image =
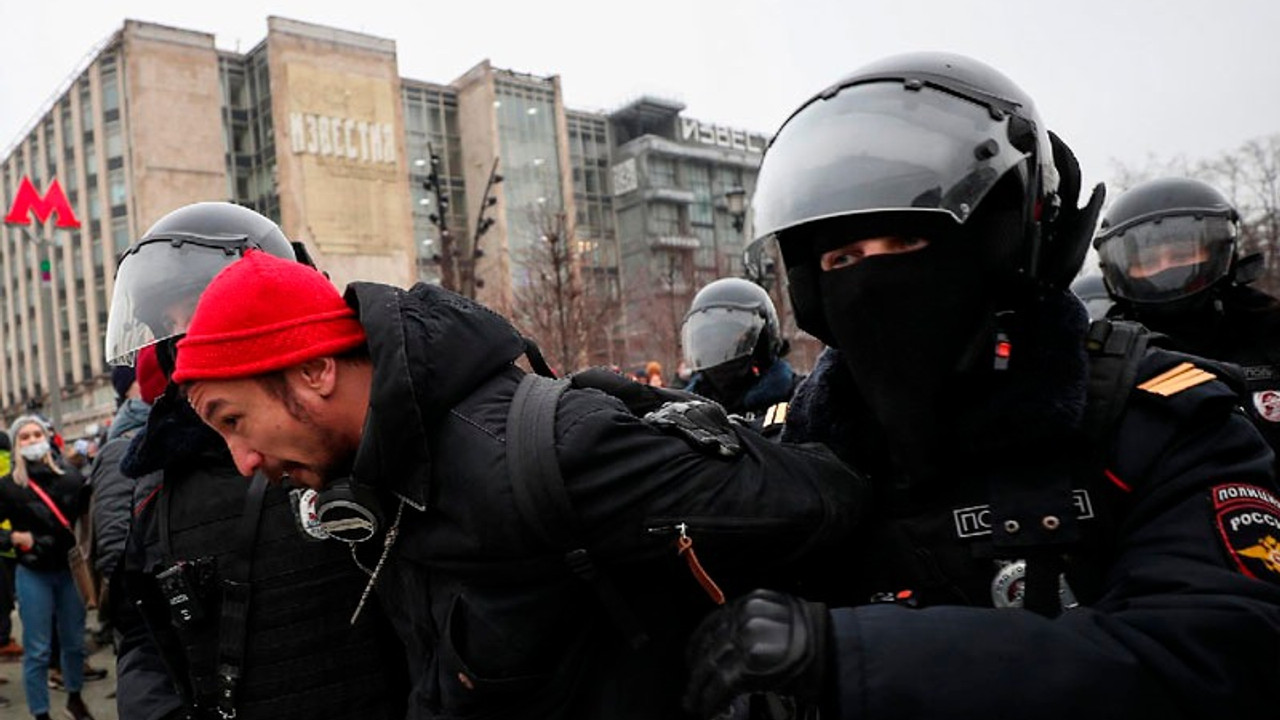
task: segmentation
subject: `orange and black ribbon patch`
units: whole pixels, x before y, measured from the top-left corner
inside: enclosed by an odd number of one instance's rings
[[[1211,491],[1218,530],[1226,549],[1241,572],[1247,576],[1280,583],[1280,501],[1272,491],[1253,485],[1235,483],[1216,486]]]

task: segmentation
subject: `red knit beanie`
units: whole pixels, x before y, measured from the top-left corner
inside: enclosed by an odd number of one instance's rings
[[[179,341],[173,382],[182,383],[199,380],[241,378],[280,370],[315,358],[339,354],[363,344],[367,338],[362,327],[331,282],[314,268],[252,249],[218,273],[202,293],[184,339]]]
[[[135,362],[136,380],[138,384],[141,400],[148,404],[154,404],[155,400],[163,393],[168,381],[159,363],[155,345],[149,345],[139,350]]]

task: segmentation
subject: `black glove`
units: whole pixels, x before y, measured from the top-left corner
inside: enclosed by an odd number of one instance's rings
[[[631,413],[639,417],[658,409],[667,402],[686,400],[698,397],[691,393],[639,383],[604,367],[595,367],[573,374],[570,379],[572,387],[597,389],[623,402]]]
[[[1049,242],[1045,244],[1040,269],[1040,277],[1051,286],[1066,288],[1078,272],[1089,247],[1105,197],[1105,186],[1100,183],[1094,187],[1088,201],[1083,207],[1077,208],[1082,180],[1078,162],[1073,152],[1055,133],[1049,132],[1055,166],[1059,174],[1058,194],[1060,205],[1048,227]]]
[[[755,590],[708,615],[692,636],[686,653],[691,676],[683,701],[685,709],[699,717],[711,718],[726,709],[736,697],[750,693],[769,692],[790,696],[801,702],[817,704],[823,699],[829,621],[826,606],[770,590]]]
[[[644,416],[645,422],[663,431],[681,436],[700,451],[707,451],[723,457],[731,457],[741,454],[742,446],[729,418],[721,406],[713,402],[699,399],[668,403]]]

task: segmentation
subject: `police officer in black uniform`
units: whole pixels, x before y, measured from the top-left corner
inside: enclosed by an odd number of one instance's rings
[[[783,357],[788,349],[788,341],[781,337],[778,316],[771,298],[758,284],[740,278],[723,278],[708,284],[696,294],[682,324],[682,345],[685,363],[694,373],[684,390],[701,395],[717,402],[729,412],[767,433],[780,431],[785,420],[788,402],[802,378]]]
[[[794,400],[783,441],[820,438],[871,479],[876,498],[864,535],[847,552],[848,595],[820,603],[769,590],[753,591],[711,615],[691,640],[687,705],[709,718],[738,697],[764,690],[786,693],[819,707],[824,718],[1131,717],[1262,717],[1274,714],[1272,691],[1280,659],[1280,510],[1268,451],[1214,362],[1149,348],[1141,326],[1104,323],[1092,326],[1067,286],[1081,264],[1102,199],[1100,189],[1078,210],[1079,171],[1069,149],[1048,131],[1027,94],[997,71],[963,56],[925,53],[892,57],[866,67],[809,99],[782,127],[764,156],[754,203],[757,231],[780,241],[799,325],[831,345]]]
[[[123,635],[118,658],[118,705],[121,718],[152,720],[163,718],[403,718],[407,694],[402,647],[379,611],[367,611],[353,624],[352,615],[368,578],[351,563],[347,550],[339,543],[310,541],[299,531],[289,491],[258,476],[251,481],[238,474],[222,439],[203,424],[172,385],[159,399],[121,464],[122,472],[138,479],[132,509],[133,521],[121,570],[125,597],[116,599]],[[107,354],[115,363],[130,362],[141,346],[154,345],[166,376],[172,373],[175,345],[205,284],[223,267],[252,247],[294,261],[295,249],[274,222],[246,208],[226,203],[196,203],[169,213],[127,250],[120,263],[108,325]]]
[[[1240,255],[1240,214],[1220,191],[1199,180],[1183,178],[1167,178],[1144,182],[1119,195],[1104,215],[1095,241],[1106,286],[1116,304],[1110,315],[1138,321],[1164,336],[1162,346],[1242,365],[1251,399],[1246,405],[1272,449],[1280,453],[1280,301],[1249,285],[1263,268],[1261,255]]]

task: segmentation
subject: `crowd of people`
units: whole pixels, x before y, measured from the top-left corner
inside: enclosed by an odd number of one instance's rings
[[[828,346],[807,376],[791,366],[774,301],[753,281],[724,277],[699,290],[683,320],[681,370],[668,379],[656,361],[631,374],[600,367],[557,379],[531,341],[499,314],[439,287],[354,282],[342,293],[273,222],[241,206],[207,201],[173,210],[131,245],[120,260],[105,344],[114,364],[135,368],[109,435],[86,472],[55,447],[46,421],[29,415],[11,422],[12,462],[0,484],[0,550],[13,550],[28,710],[47,719],[51,643],[57,638],[69,713],[83,719],[85,603],[74,578],[75,521],[90,517],[102,615],[115,628],[118,715],[131,720],[298,718],[867,718],[1266,716],[1280,659],[1280,495],[1274,474],[1280,434],[1279,302],[1251,286],[1261,262],[1240,250],[1241,217],[1218,191],[1192,179],[1168,178],[1122,192],[1105,211],[1102,185],[1085,194],[1076,158],[1019,85],[966,56],[923,53],[883,58],[822,89],[787,118],[765,152],[753,198],[755,236],[779,244],[796,324]],[[1093,243],[1108,301],[1091,314],[1070,287]]]

